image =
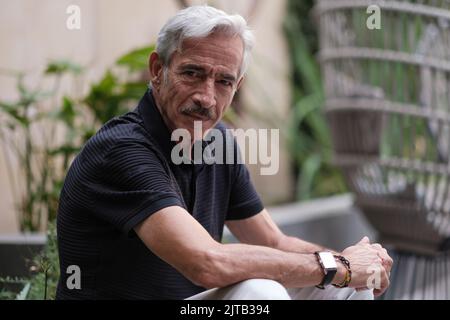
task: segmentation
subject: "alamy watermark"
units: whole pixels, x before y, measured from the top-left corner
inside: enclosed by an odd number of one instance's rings
[[[66,274],[70,274],[69,275],[66,281],[66,287],[70,290],[75,290],[73,289],[80,290],[81,288],[81,270],[79,266],[77,265],[71,265],[67,267]]]
[[[201,143],[197,142],[192,145],[192,137],[190,132],[186,129],[181,128],[173,131],[171,138],[172,141],[178,142],[171,152],[171,160],[175,165],[192,163],[197,164],[261,164],[260,175],[274,175],[278,173],[279,167],[279,129],[225,129],[225,132],[215,128],[210,129],[204,136],[202,132],[202,121],[194,121],[194,137],[205,137],[201,140],[207,143],[206,147]],[[235,140],[237,144],[237,148],[235,148]]]
[[[368,278],[366,283],[366,287],[370,289],[381,289],[381,275],[382,269],[380,266],[376,265],[371,265],[373,266],[369,266],[366,273],[371,275]]]
[[[366,13],[371,15],[366,19],[366,25],[369,30],[373,30],[375,29],[380,30],[381,28],[381,8],[377,5],[371,5],[367,8]]]
[[[70,15],[66,18],[66,28],[69,30],[80,30],[81,28],[81,10],[79,6],[77,5],[69,5],[66,9],[66,14]]]

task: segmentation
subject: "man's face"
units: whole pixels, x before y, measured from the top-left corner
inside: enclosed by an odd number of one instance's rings
[[[202,130],[203,134],[213,127],[222,117],[226,107],[230,105],[235,92],[239,86],[242,79],[238,79],[243,56],[243,44],[241,38],[237,36],[233,37],[218,33],[214,33],[207,37],[199,39],[186,39],[183,43],[181,52],[175,52],[172,56],[167,72],[163,72],[162,63],[156,53],[152,54],[150,61],[150,70],[153,80],[154,96],[166,124],[171,131],[180,128],[187,129],[194,138],[194,121],[202,121]],[[195,135],[195,139],[202,138]]]

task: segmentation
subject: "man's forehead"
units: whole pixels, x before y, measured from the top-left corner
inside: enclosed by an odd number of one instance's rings
[[[225,36],[217,37],[209,36],[205,38],[189,38],[184,40],[179,50],[175,51],[172,58],[176,58],[178,61],[177,65],[195,64],[206,67],[209,64],[215,64],[212,66],[222,69],[227,69],[228,72],[238,72],[242,62],[243,56],[243,43],[240,37]]]
[[[211,64],[203,61],[195,61],[198,59],[191,59],[190,60],[188,56],[186,59],[182,59],[177,65],[176,68],[181,71],[187,70],[203,72],[207,73],[213,70],[218,74],[227,77],[231,77],[236,78],[239,70],[239,66],[234,66],[232,67],[228,65],[215,64]]]

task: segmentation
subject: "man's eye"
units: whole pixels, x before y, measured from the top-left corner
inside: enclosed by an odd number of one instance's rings
[[[183,72],[183,74],[189,77],[199,77],[200,75],[197,71],[187,70]]]
[[[227,80],[220,80],[219,83],[225,86],[232,86],[233,83],[231,81]]]

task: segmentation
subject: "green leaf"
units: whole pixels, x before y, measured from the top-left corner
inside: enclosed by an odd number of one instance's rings
[[[0,101],[0,111],[5,112],[3,113],[8,113],[17,108],[17,104],[6,102],[4,102]]]
[[[94,114],[97,121],[101,123],[105,123],[116,115],[123,113],[123,108],[121,104],[123,98],[120,94],[120,85],[116,76],[109,70],[98,84],[92,85],[90,92],[84,101],[86,105]]]
[[[17,86],[16,86],[20,96],[19,100],[17,104],[17,107],[21,107],[25,108],[32,104],[37,102],[42,101],[53,96],[55,92],[47,91],[42,91],[38,89],[34,90],[29,90],[25,85],[24,80],[23,82],[24,77],[20,76],[18,79]]]
[[[127,82],[122,85],[120,89],[121,93],[120,97],[125,100],[129,100],[130,99],[135,100],[139,100],[147,89],[147,84],[142,82]]]
[[[149,55],[154,51],[155,47],[153,46],[149,46],[141,48],[132,51],[119,58],[116,63],[121,66],[127,67],[131,72],[135,71],[139,71],[146,70],[148,66]]]
[[[108,70],[98,85],[94,85],[92,88],[92,91],[102,94],[109,94],[113,93],[114,88],[116,88],[118,81],[117,77],[109,70]]]
[[[54,60],[49,63],[45,71],[45,74],[55,74],[60,75],[66,73],[71,73],[77,75],[82,73],[83,69],[81,66],[68,60]]]
[[[58,147],[54,149],[49,149],[47,152],[49,155],[54,156],[62,154],[63,155],[71,155],[77,153],[80,149],[80,147],[75,145],[69,144],[65,144],[63,145]]]
[[[13,277],[8,276],[4,277],[0,277],[0,284],[22,284],[26,283],[26,279],[21,277]]]
[[[305,96],[297,101],[294,108],[294,115],[297,122],[299,123],[303,122],[307,115],[313,112],[318,111],[320,112],[324,100],[322,95],[320,91],[319,93],[311,94],[312,95]]]
[[[76,114],[73,101],[68,97],[64,96],[63,100],[63,104],[62,108],[60,112],[60,119],[65,122],[68,126],[73,127],[75,118],[77,114]]]
[[[305,200],[311,198],[313,191],[313,186],[314,180],[320,169],[322,164],[322,160],[320,154],[310,154],[304,162],[302,168],[298,183],[299,183],[298,189],[298,196],[297,196],[299,200]]]
[[[24,116],[19,112],[22,105],[18,103],[14,103],[14,104],[10,103],[0,102],[0,111],[1,111],[8,116],[18,124],[24,127],[29,127],[30,123],[29,119]]]

